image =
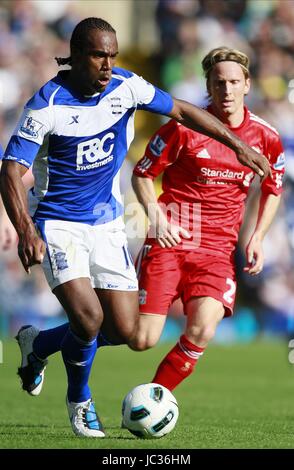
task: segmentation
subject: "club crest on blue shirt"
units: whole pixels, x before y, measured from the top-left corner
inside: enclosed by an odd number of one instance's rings
[[[24,121],[20,128],[20,133],[26,135],[24,136],[37,137],[40,130],[43,126],[43,124],[38,121],[34,119],[30,116],[26,116]]]

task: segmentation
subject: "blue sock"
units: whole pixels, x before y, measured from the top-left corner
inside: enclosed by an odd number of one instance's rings
[[[33,345],[33,349],[36,355],[41,359],[45,359],[51,355],[61,350],[61,344],[67,332],[69,327],[69,322],[59,326],[51,329],[40,331],[39,335],[35,339]],[[100,332],[97,337],[96,343],[97,349],[102,346],[112,346],[116,345],[107,340],[104,335]]]
[[[67,332],[69,327],[69,322],[55,328],[50,329],[42,331],[40,331],[39,335],[35,339],[33,345],[33,349],[35,353],[39,358],[44,359],[53,354],[61,350],[61,344],[64,337]]]
[[[92,396],[88,385],[88,381],[90,374],[92,365],[97,349],[95,337],[94,340],[87,342],[77,337],[69,328],[61,344],[61,350],[68,377],[68,387],[67,396],[69,401],[79,403],[87,400]]]

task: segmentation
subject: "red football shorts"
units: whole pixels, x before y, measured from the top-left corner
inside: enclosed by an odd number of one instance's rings
[[[181,298],[184,306],[192,297],[211,297],[221,302],[225,308],[225,316],[232,316],[236,290],[236,279],[234,263],[229,259],[222,259],[218,256],[214,255],[199,253],[195,251],[181,251],[166,249],[162,249],[155,247],[151,248],[144,245],[138,256],[137,263],[137,272],[139,280],[139,293],[140,313],[167,314],[170,306],[176,299]]]

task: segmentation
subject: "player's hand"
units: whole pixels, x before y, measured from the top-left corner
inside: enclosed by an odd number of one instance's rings
[[[191,234],[186,230],[180,226],[175,225],[167,223],[163,226],[157,227],[156,234],[156,238],[159,245],[163,248],[170,248],[176,246],[182,242],[182,238],[189,239],[191,238]]]
[[[267,158],[260,154],[250,147],[246,146],[244,153],[237,153],[237,158],[241,164],[247,166],[260,176],[262,181],[268,176],[272,177],[271,169]]]
[[[34,226],[33,226],[27,230],[25,234],[24,234],[19,237],[18,252],[19,257],[21,261],[26,272],[30,274],[30,267],[36,264],[40,264],[43,262],[44,256],[46,250],[46,246],[42,238],[38,234]]]
[[[251,239],[246,248],[246,255],[247,263],[243,270],[249,274],[253,276],[257,275],[262,271],[264,262],[264,257],[261,239],[257,235],[253,235]]]

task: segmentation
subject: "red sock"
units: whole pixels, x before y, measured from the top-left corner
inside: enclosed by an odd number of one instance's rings
[[[161,384],[171,391],[187,377],[193,372],[196,363],[203,353],[204,349],[195,345],[188,340],[185,335],[181,335],[179,342],[176,345],[166,356],[160,364],[154,377],[152,382]]]

